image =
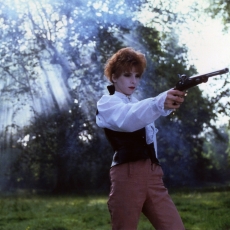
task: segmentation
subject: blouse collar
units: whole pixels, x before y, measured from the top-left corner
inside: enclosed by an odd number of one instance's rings
[[[127,98],[130,102],[132,99],[132,95],[130,95],[128,96],[120,92],[116,91],[115,91],[114,95],[118,96],[119,98],[127,100]]]

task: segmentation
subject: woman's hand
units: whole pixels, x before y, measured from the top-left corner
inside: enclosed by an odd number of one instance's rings
[[[167,96],[164,103],[164,108],[167,109],[178,109],[183,102],[184,100],[184,98],[186,94],[187,93],[182,91],[171,89],[167,92]]]

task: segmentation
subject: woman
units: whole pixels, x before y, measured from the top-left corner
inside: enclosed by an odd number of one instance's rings
[[[157,129],[155,128],[154,121],[161,116],[167,116],[174,110],[179,108],[184,99],[185,93],[177,90],[172,89],[162,93],[156,97],[138,101],[132,94],[138,85],[142,75],[146,67],[146,60],[143,54],[128,47],[120,50],[111,57],[106,63],[104,72],[106,76],[112,84],[109,88],[110,95],[105,95],[98,101],[97,106],[98,112],[96,118],[97,125],[105,130],[105,133],[114,150],[114,154],[110,171],[111,185],[111,189],[109,197],[108,206],[111,215],[112,229],[117,230],[136,230],[141,211],[143,212],[155,228],[161,230],[180,230],[184,229],[182,221],[175,206],[167,192],[162,180],[163,174],[161,167],[157,158],[157,146],[156,137]]]

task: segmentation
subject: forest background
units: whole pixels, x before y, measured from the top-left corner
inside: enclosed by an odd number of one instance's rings
[[[63,0],[52,1],[46,0],[37,1],[5,0],[0,5],[0,91],[0,192],[12,192],[20,190],[56,192],[109,191],[109,170],[113,152],[106,139],[102,130],[95,125],[96,103],[103,94],[107,94],[106,87],[108,83],[103,74],[103,68],[107,59],[120,48],[130,46],[144,53],[148,64],[140,86],[135,94],[140,99],[152,97],[175,86],[179,74],[193,75],[197,73],[196,67],[189,57],[186,45],[179,42],[178,28],[186,27],[186,23],[191,19],[198,22],[201,15],[221,18],[225,29],[222,33],[228,33],[230,18],[230,3],[226,1],[206,1],[206,7],[202,7],[197,3],[191,4],[189,12],[183,13],[178,8],[178,1],[160,0],[99,1]],[[168,187],[194,187],[210,185],[221,186],[229,183],[230,171],[230,128],[229,115],[230,109],[229,74],[210,79],[207,83],[213,85],[213,92],[206,96],[198,86],[190,89],[185,103],[172,115],[158,119],[155,124],[159,128],[158,137],[159,158],[165,173],[164,181]],[[226,121],[219,126],[222,117]]]

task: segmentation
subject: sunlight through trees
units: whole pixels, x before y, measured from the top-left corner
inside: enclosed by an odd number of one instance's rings
[[[108,187],[109,181],[107,174],[112,156],[112,152],[102,132],[95,125],[96,102],[106,90],[107,82],[103,75],[103,67],[108,57],[122,47],[131,46],[145,53],[148,64],[140,89],[136,93],[139,98],[153,97],[165,90],[174,87],[178,79],[177,75],[182,73],[190,76],[196,74],[196,69],[189,61],[186,46],[180,44],[175,28],[182,24],[186,26],[186,20],[194,15],[196,4],[191,4],[191,12],[180,12],[180,8],[185,6],[177,1],[159,0],[157,4],[153,1],[134,0],[130,1],[67,1],[61,0],[55,1],[43,0],[37,1],[7,0],[1,2],[0,11],[1,42],[0,47],[0,87],[1,91],[0,118],[0,191],[18,187],[25,188],[38,188],[57,191],[77,189],[104,189]],[[219,154],[213,150],[210,154],[212,145],[205,140],[205,133],[215,131],[211,139],[216,140],[220,139],[218,127],[213,126],[211,121],[217,119],[216,112],[226,114],[230,111],[229,102],[221,99],[229,96],[229,80],[225,80],[215,97],[205,98],[198,86],[190,90],[184,106],[175,115],[159,120],[162,129],[159,135],[160,157],[165,168],[166,181],[174,185],[192,185],[204,180],[210,180],[209,173],[213,173],[224,181],[229,174],[228,167],[223,171],[218,171],[218,167],[213,170],[209,168],[213,161],[218,165],[219,158],[213,156]],[[218,149],[223,152],[229,150],[229,145]],[[203,178],[198,178],[204,171],[207,176]]]

